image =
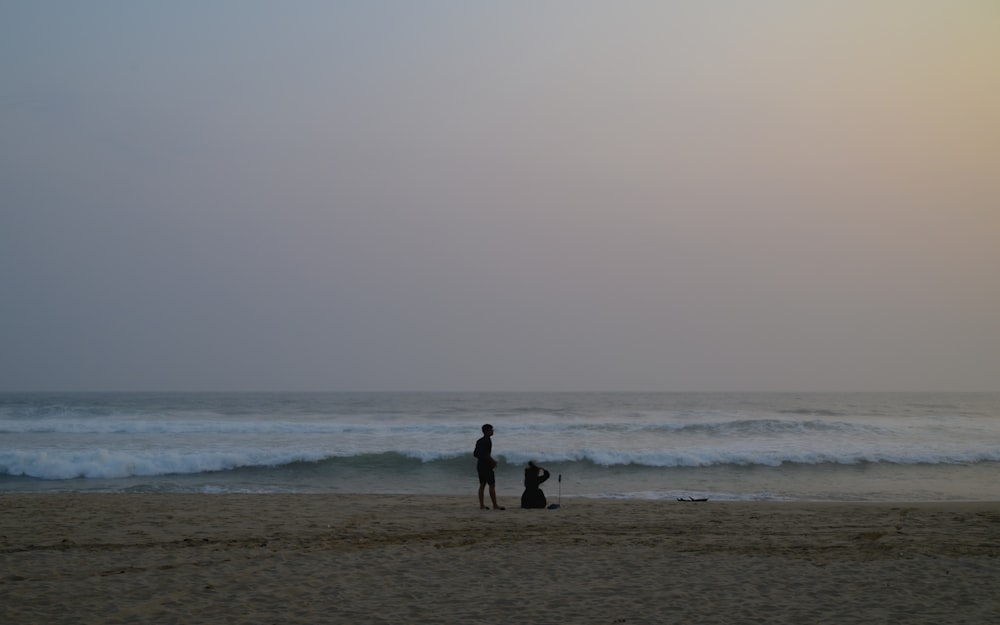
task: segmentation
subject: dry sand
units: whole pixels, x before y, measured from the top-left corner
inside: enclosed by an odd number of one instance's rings
[[[608,501],[564,498],[560,510],[479,511],[474,492],[468,497],[301,495],[173,495],[89,494],[0,495],[0,624],[226,623],[563,624],[743,623],[1000,624],[1000,503],[897,504]]]

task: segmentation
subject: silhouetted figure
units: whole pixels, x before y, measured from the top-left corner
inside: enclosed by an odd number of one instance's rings
[[[550,472],[543,467],[537,466],[532,460],[525,470],[524,483],[525,489],[521,498],[521,508],[545,508],[547,501],[544,492],[538,487],[550,477]]]
[[[484,500],[484,491],[488,484],[491,502],[494,510],[504,510],[498,505],[496,496],[494,468],[498,465],[492,456],[492,444],[491,437],[495,431],[491,424],[483,424],[482,429],[484,435],[476,441],[474,455],[477,459],[477,471],[479,479],[478,500],[479,498],[480,509],[487,509]]]

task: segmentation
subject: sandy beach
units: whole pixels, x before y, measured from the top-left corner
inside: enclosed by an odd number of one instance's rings
[[[563,498],[560,510],[520,510],[511,498],[506,511],[480,511],[472,497],[337,495],[213,495],[51,494],[0,495],[0,621],[5,624],[170,623],[631,623],[895,623],[1000,623],[1000,503],[839,503],[620,501]]]

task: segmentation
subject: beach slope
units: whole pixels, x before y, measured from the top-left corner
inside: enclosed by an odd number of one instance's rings
[[[560,510],[520,510],[511,499],[506,511],[481,511],[472,497],[342,495],[0,494],[0,622],[7,624],[228,623],[591,624],[714,623],[877,623],[1000,623],[1000,503],[918,503],[689,502],[564,499]]]

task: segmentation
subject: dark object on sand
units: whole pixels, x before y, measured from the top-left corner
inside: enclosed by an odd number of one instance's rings
[[[708,501],[708,498],[698,498],[689,497],[685,498],[677,498],[677,501],[684,502],[704,502]]]
[[[561,508],[561,474],[559,474],[558,477],[559,490],[558,491],[558,503],[554,504],[549,504],[548,509],[552,510]]]

